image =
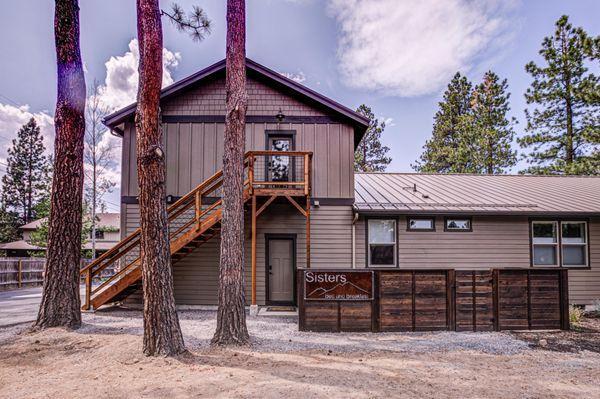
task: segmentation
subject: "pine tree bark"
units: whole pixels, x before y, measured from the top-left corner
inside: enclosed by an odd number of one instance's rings
[[[79,42],[79,8],[77,0],[56,0],[54,25],[57,61],[57,102],[55,116],[55,158],[50,211],[46,269],[44,278],[43,293],[35,328],[59,327],[78,328],[81,324],[79,285],[79,276],[81,247],[83,171],[83,161],[85,122],[84,115],[86,92]]]
[[[249,335],[246,327],[244,280],[244,227],[243,198],[245,127],[245,118],[247,106],[245,51],[245,0],[227,0],[226,86],[226,114],[223,161],[223,186],[222,211],[219,283],[219,303],[217,317],[217,327],[212,343],[216,345],[242,345],[249,343]]]
[[[171,356],[186,352],[174,300],[166,200],[165,175],[165,159],[162,147],[163,138],[159,120],[159,106],[162,77],[162,30],[158,0],[137,0],[137,20],[140,57],[139,64],[139,82],[136,117],[137,157],[141,235],[141,259],[144,307],[143,313],[144,327],[143,352],[149,356]]]

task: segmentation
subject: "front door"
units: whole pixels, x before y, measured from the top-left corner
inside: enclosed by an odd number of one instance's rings
[[[267,244],[268,252],[267,257],[268,291],[267,302],[273,304],[294,304],[294,243],[293,238],[273,237],[267,237]]]

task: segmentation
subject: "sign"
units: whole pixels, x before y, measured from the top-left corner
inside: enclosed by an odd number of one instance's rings
[[[348,301],[367,301],[373,299],[373,271],[318,271],[306,270],[304,273],[304,300],[311,300]]]

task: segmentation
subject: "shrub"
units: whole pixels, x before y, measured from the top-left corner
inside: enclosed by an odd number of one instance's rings
[[[581,322],[582,319],[584,314],[584,310],[580,307],[571,305],[569,307],[569,315],[570,323],[571,325],[575,325]]]

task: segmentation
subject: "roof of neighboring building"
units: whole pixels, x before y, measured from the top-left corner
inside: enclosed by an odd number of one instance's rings
[[[369,121],[366,117],[343,105],[258,63],[247,58],[246,65],[249,76],[258,77],[266,83],[276,88],[301,99],[310,104],[327,111],[341,121],[347,122],[354,127],[355,146],[357,146],[369,125]],[[216,63],[162,89],[161,94],[161,101],[201,83],[219,73],[225,73],[225,59]],[[131,118],[135,112],[136,102],[111,114],[104,118],[104,124],[122,136],[123,132],[119,130],[118,125]]]
[[[33,251],[38,250],[45,250],[45,248],[36,246],[31,244],[24,240],[20,240],[18,241],[11,242],[7,243],[4,243],[0,244],[0,249],[5,250],[29,250]]]
[[[120,229],[120,213],[98,213],[96,215],[98,219],[98,227],[109,227],[113,229]],[[34,230],[38,229],[41,225],[48,218],[42,218],[31,222],[20,227],[21,230]]]
[[[561,215],[600,215],[600,177],[568,176],[494,175],[453,174],[397,173],[355,173],[355,208],[361,213],[395,213],[448,214],[457,213],[484,214]]]

